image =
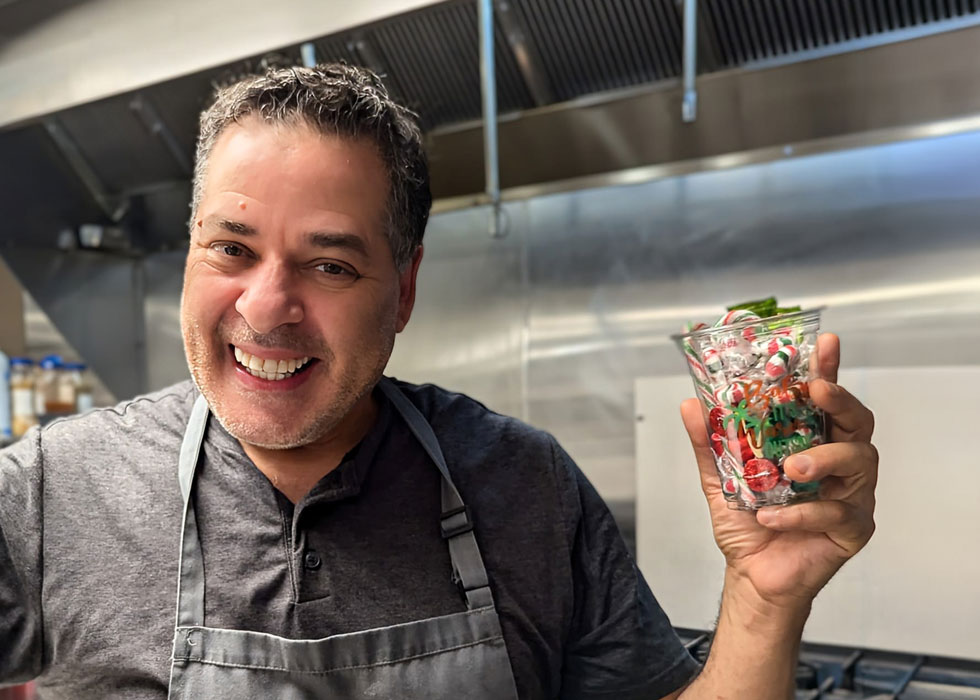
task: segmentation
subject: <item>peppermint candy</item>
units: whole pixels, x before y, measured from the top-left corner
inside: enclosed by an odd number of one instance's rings
[[[747,309],[736,309],[726,313],[726,314],[714,324],[716,328],[726,326],[762,320],[757,314]],[[745,340],[749,342],[754,342],[757,338],[760,329],[756,326],[747,326],[739,331],[740,336]]]
[[[736,406],[746,398],[744,387],[740,382],[734,382],[715,391],[714,395],[717,403],[723,406]]]
[[[765,375],[768,380],[773,381],[779,380],[789,373],[798,357],[799,352],[794,345],[789,344],[782,347],[768,359],[765,365]]]
[[[714,374],[721,372],[724,366],[721,353],[715,348],[708,348],[703,351],[702,356],[703,364],[707,371]]]

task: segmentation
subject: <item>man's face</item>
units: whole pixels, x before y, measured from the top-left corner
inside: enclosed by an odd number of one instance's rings
[[[371,142],[321,135],[304,126],[271,126],[254,118],[226,128],[213,147],[201,201],[192,228],[181,303],[181,326],[189,367],[196,383],[226,430],[243,442],[268,448],[291,448],[329,438],[331,432],[356,407],[366,402],[390,355],[395,334],[404,328],[412,309],[420,252],[402,274],[395,266],[385,232],[388,177],[380,157]]]

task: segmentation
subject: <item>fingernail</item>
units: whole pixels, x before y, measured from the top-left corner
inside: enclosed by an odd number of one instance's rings
[[[764,509],[760,511],[759,515],[763,525],[770,526],[776,524],[781,519],[782,513],[782,508],[776,508],[774,509]]]
[[[799,473],[804,476],[808,475],[812,470],[813,466],[813,462],[811,458],[805,455],[797,455],[792,457],[790,466]]]

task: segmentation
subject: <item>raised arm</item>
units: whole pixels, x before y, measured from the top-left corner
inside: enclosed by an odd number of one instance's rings
[[[699,465],[702,486],[708,502],[715,539],[727,562],[719,621],[708,659],[700,675],[683,691],[667,697],[685,700],[729,698],[752,698],[756,700],[782,700],[793,697],[796,662],[803,628],[815,596],[840,567],[867,543],[874,530],[875,489],[878,465],[877,451],[870,442],[874,425],[872,412],[836,383],[839,360],[839,340],[832,334],[821,335],[817,345],[819,378],[811,383],[811,399],[826,412],[830,425],[830,442],[799,453],[785,461],[788,476],[799,481],[821,480],[821,500],[784,507],[769,507],[754,513],[727,509],[718,479],[698,402],[691,399],[682,405],[682,416]]]

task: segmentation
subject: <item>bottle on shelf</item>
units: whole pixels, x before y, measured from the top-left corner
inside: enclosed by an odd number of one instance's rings
[[[63,386],[63,362],[61,357],[57,355],[48,355],[40,361],[41,373],[37,385],[37,391],[43,401],[43,415],[54,416],[70,414],[75,411],[74,392]]]
[[[75,411],[79,413],[83,413],[93,408],[93,393],[91,380],[85,364],[81,363],[67,363],[65,368],[68,379],[71,383],[74,396]]]
[[[74,413],[76,409],[76,391],[74,363],[63,363],[59,369],[57,380],[56,396],[57,400],[55,410],[49,410],[49,413],[67,414]]]
[[[33,360],[26,357],[16,357],[11,359],[12,428],[14,438],[18,438],[24,435],[30,428],[38,423],[35,399],[35,372]]]

